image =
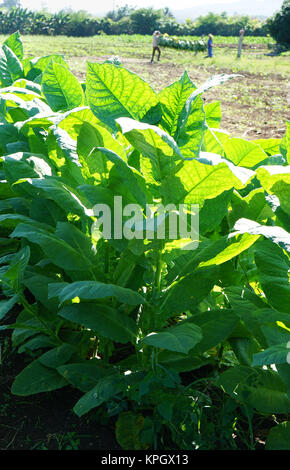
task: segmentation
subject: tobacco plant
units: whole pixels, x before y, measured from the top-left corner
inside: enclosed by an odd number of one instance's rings
[[[207,50],[207,46],[206,42],[202,39],[198,40],[193,40],[181,39],[175,36],[171,36],[171,38],[168,34],[164,34],[160,37],[159,44],[163,47],[168,47],[177,49],[182,50],[190,50],[195,52],[195,53],[199,52],[203,52]]]
[[[208,89],[233,79],[242,80],[241,76],[217,75],[198,88],[185,71],[179,80],[157,93],[140,77],[116,63],[88,63],[86,82],[81,84],[70,70],[63,57],[57,55],[24,59],[21,37],[16,32],[2,44],[0,55],[0,146],[1,154],[0,251],[2,299],[0,305],[1,329],[12,329],[13,347],[31,360],[15,379],[12,388],[13,394],[25,396],[72,386],[83,392],[73,409],[78,416],[101,409],[103,414],[117,418],[116,436],[124,448],[156,448],[166,441],[185,449],[206,447],[206,434],[212,431],[210,410],[214,408],[211,391],[215,389],[232,410],[243,409],[245,416],[274,414],[285,420],[290,410],[289,334],[290,322],[289,252],[290,244],[290,123],[284,138],[250,141],[232,137],[220,128],[221,111],[219,102],[204,105],[202,94]],[[94,207],[105,203],[111,210],[112,224],[120,215],[120,207],[114,203],[117,195],[125,205],[138,204],[142,209],[158,203],[199,207],[199,229],[193,250],[185,248],[193,241],[179,237],[158,239],[155,235],[160,220],[156,214],[150,220],[153,236],[129,239],[118,233],[105,237]],[[277,446],[277,432],[283,441],[290,427],[285,423],[270,434],[267,447]],[[141,222],[142,228],[148,228],[149,220],[144,211]],[[129,214],[123,217],[122,228],[131,224]],[[228,445],[235,445],[229,423]],[[10,312],[19,312],[14,323],[9,322]]]

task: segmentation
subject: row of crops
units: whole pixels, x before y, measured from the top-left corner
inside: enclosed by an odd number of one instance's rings
[[[202,96],[209,88],[244,78],[234,75],[217,75],[198,88],[185,71],[179,80],[157,93],[143,80],[122,66],[111,63],[88,63],[86,83],[79,83],[62,56],[57,55],[24,59],[20,34],[14,33],[2,44],[0,61],[1,99],[0,270],[1,293],[0,314],[2,335],[12,330],[12,347],[27,359],[28,364],[17,376],[11,389],[14,395],[27,396],[71,386],[83,393],[73,408],[78,416],[95,413],[115,419],[117,440],[124,449],[172,448],[181,449],[238,448],[237,440],[243,423],[252,431],[246,435],[252,449],[255,445],[252,428],[254,420],[270,423],[265,448],[289,448],[290,378],[289,358],[290,322],[289,254],[290,246],[290,122],[283,139],[248,141],[233,137],[220,128],[221,112],[219,101],[204,105]],[[159,224],[173,217],[180,203],[190,215],[194,207],[199,206],[199,230],[194,239],[178,236],[170,238],[165,224],[164,237],[157,237]],[[110,223],[121,219],[116,197],[126,208],[140,206],[139,223],[130,211],[123,214],[118,230],[108,237],[95,209],[101,205],[110,209]],[[145,209],[161,203],[168,208],[164,217],[153,210],[149,216]],[[124,235],[129,226],[131,237]]]

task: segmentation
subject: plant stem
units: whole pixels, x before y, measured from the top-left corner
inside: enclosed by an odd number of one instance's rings
[[[158,252],[158,256],[156,269],[155,280],[155,287],[159,293],[160,290],[161,282],[162,269],[163,265],[163,264],[161,252]]]

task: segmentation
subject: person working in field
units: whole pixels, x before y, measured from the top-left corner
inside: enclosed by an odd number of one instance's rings
[[[158,56],[157,60],[159,61],[160,59],[161,51],[158,45],[160,36],[160,32],[158,31],[154,31],[153,36],[153,50],[152,54],[151,63],[153,63],[154,58],[156,50],[157,52],[158,50]]]
[[[208,57],[213,57],[213,36],[214,35],[210,34],[208,36],[209,40],[208,38]]]

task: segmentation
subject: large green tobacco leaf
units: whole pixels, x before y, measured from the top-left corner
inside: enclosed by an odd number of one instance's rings
[[[129,117],[137,120],[141,120],[151,108],[157,106],[159,101],[156,94],[148,84],[136,75],[122,67],[116,66],[112,64],[106,64],[88,63],[86,91],[89,104],[92,110],[97,117],[109,125],[113,130],[117,131],[115,120],[120,117]]]
[[[253,360],[252,366],[259,366],[275,364],[289,364],[290,352],[290,348],[287,343],[283,343],[271,347],[261,352],[254,355]],[[289,345],[290,347],[290,332],[288,336],[289,338]]]
[[[161,351],[158,355],[158,363],[167,368],[168,369],[172,369],[178,372],[187,372],[195,370],[200,368],[208,364],[212,363],[212,359],[208,359],[194,353],[196,346],[190,353],[186,354],[173,352],[166,350]]]
[[[201,98],[201,94],[211,88],[227,81],[230,79],[234,78],[238,75],[231,75],[224,74],[220,75],[216,75],[210,79],[201,86],[195,89],[188,98],[180,114],[178,122],[178,129],[175,138],[179,146],[181,147],[183,155],[189,157],[198,156],[201,145],[204,132],[207,127],[206,122],[206,116],[203,107],[203,102]]]
[[[144,338],[142,342],[146,344],[154,347],[182,353],[188,353],[195,345],[201,341],[202,337],[202,332],[200,328],[196,325],[189,323],[185,323],[175,327],[167,328],[169,329],[159,332],[155,333],[151,333]]]
[[[286,388],[279,376],[276,372],[269,370],[264,370],[243,366],[237,366],[230,368],[221,375],[217,383],[220,386],[228,393],[238,398],[247,405],[251,406],[260,412],[268,414],[277,413],[289,413],[290,409],[290,401],[288,397]]]
[[[284,137],[281,143],[280,148],[281,153],[285,158],[288,162],[289,165],[290,163],[290,121],[287,121],[286,126],[287,124],[286,132]]]
[[[1,146],[5,152],[2,153],[6,153],[6,149],[5,147],[7,143],[11,143],[19,140],[19,132],[18,130],[13,124],[9,123],[0,123],[0,138]]]
[[[88,167],[91,174],[98,173],[102,175],[106,175],[111,167],[107,160],[97,148],[100,147],[113,151],[124,160],[126,159],[125,151],[116,139],[104,128],[95,124],[93,125],[85,121],[80,127],[78,136],[77,137],[77,151],[81,162]]]
[[[79,389],[84,392],[88,392],[94,387],[95,387],[100,379],[111,373],[111,371],[109,368],[105,368],[101,361],[93,358],[91,360],[80,363],[74,363],[63,365],[57,368],[57,371],[70,383],[75,387]]]
[[[224,151],[223,146],[226,141],[230,138],[230,134],[223,130],[218,129],[208,128],[205,132],[203,136],[202,150],[209,152],[218,154],[224,156]]]
[[[181,128],[186,126],[187,121],[190,115],[192,110],[192,106],[197,97],[198,97],[203,93],[209,89],[213,87],[221,84],[225,82],[238,76],[239,75],[232,75],[223,74],[217,75],[211,78],[201,86],[195,89],[189,97],[186,102],[184,106],[180,115],[180,122]]]
[[[249,182],[249,179],[254,178],[255,174],[252,170],[242,167],[236,166],[231,162],[217,154],[213,154],[208,152],[200,152],[199,158],[195,159],[208,165],[217,165],[221,163],[225,163],[238,180],[239,182],[236,187],[237,189],[241,188]]]
[[[23,344],[19,347],[18,352],[20,354],[29,352],[28,353],[28,354],[32,352],[32,351],[36,351],[40,349],[55,347],[58,343],[54,340],[53,340],[51,336],[48,336],[43,334],[39,334],[30,339]]]
[[[52,391],[63,387],[68,384],[66,380],[52,368],[42,365],[39,359],[37,359],[32,362],[18,375],[13,383],[11,390],[13,394],[17,395],[26,396],[42,392]]]
[[[75,350],[75,348],[69,344],[63,343],[63,344],[59,346],[48,351],[40,356],[38,360],[43,365],[50,368],[55,369],[70,360],[71,357]]]
[[[7,181],[5,179],[1,179],[0,182],[0,193],[1,199],[6,199],[14,197],[15,195]]]
[[[68,133],[72,139],[77,140],[80,133],[80,129],[83,124],[89,124],[92,126],[97,126],[97,130],[99,126],[106,129],[111,133],[110,128],[97,118],[89,108],[84,106],[68,111],[64,113],[58,113],[59,118],[58,121],[58,126],[68,132]]]
[[[87,185],[79,186],[78,189],[82,195],[82,192],[85,196],[87,200],[92,207],[96,205],[97,204],[106,204],[113,209],[114,205],[114,192],[110,189],[106,187],[104,187],[100,185],[91,185]]]
[[[23,283],[30,291],[37,300],[42,303],[44,307],[53,313],[57,311],[58,302],[54,299],[48,299],[48,284],[55,282],[55,279],[47,276],[42,275],[39,273],[31,276],[26,275],[25,279],[24,279]]]
[[[192,322],[200,327],[202,332],[203,338],[194,348],[192,352],[195,353],[202,353],[207,351],[216,346],[230,336],[234,329],[237,325],[239,320],[233,311],[226,309],[222,309],[220,310],[213,310],[196,315],[193,315],[187,322]]]
[[[66,67],[68,67],[67,63],[64,61],[63,56],[59,55],[50,55],[46,56],[40,57],[35,57],[29,60],[25,63],[24,68],[25,78],[34,82],[41,83],[43,73],[51,61],[58,63]]]
[[[93,388],[87,393],[78,401],[74,407],[74,411],[79,417],[90,411],[90,410],[99,406],[103,403],[107,401],[122,390],[123,386],[121,382],[121,378],[119,375],[112,373],[113,374],[100,378],[100,379],[95,387]]]
[[[0,212],[2,213],[13,212],[25,215],[29,214],[30,205],[30,201],[28,201],[24,198],[18,197],[14,197],[10,198],[1,200],[0,205]]]
[[[17,152],[16,154],[12,154],[8,156],[4,157],[4,162],[3,167],[6,179],[11,185],[20,180],[20,181],[26,178],[35,178],[42,177],[45,175],[51,175],[51,168],[47,163],[44,158],[40,158],[29,153],[25,152]]]
[[[197,96],[193,102],[190,102],[189,108],[190,110],[186,118],[182,124],[182,118],[183,114],[181,113],[179,117],[178,128],[175,136],[176,142],[177,142],[183,156],[187,158],[191,158],[198,157],[201,150],[205,132],[207,128],[206,117],[201,96]],[[188,99],[185,106],[185,109],[188,104]]]
[[[252,142],[259,145],[269,156],[276,155],[279,153],[279,149],[281,141],[281,139],[270,138],[268,139],[261,139],[253,140]]]
[[[199,212],[199,230],[201,234],[205,234],[212,231],[219,226],[222,220],[228,213],[228,207],[233,193],[232,189],[227,191],[225,191],[218,196],[212,199],[206,199],[202,207]]]
[[[250,366],[252,365],[253,357],[259,350],[259,345],[253,337],[248,334],[248,331],[243,328],[243,325],[239,324],[237,330],[233,332],[232,338],[229,339],[229,343],[233,352],[235,355],[239,363],[243,365]]]
[[[127,450],[141,450],[147,448],[147,444],[143,443],[140,435],[144,427],[145,420],[143,414],[136,414],[131,411],[127,411],[129,412],[124,412],[119,415],[116,425],[116,434],[117,442],[121,445],[122,449]]]
[[[26,90],[34,93],[41,96],[41,86],[38,84],[22,78],[17,80],[13,83],[13,87],[22,88]]]
[[[52,233],[34,226],[31,226],[26,224],[20,223],[11,235],[11,237],[22,237],[35,244],[39,245],[47,257],[56,265],[66,270],[87,271],[93,268],[94,259],[91,253],[88,257],[87,247],[79,246],[74,247],[56,235]],[[82,235],[82,240],[86,236]]]
[[[122,132],[135,149],[139,151],[146,159],[141,159],[141,169],[143,173],[149,180],[153,177],[156,181],[161,181],[168,175],[173,173],[176,165],[174,160],[179,160],[183,158],[181,153],[176,143],[173,138],[160,128],[126,118],[121,118],[116,121]]]
[[[262,370],[255,383],[251,385],[246,385],[242,393],[243,399],[260,412],[270,414],[275,413],[280,413],[282,414],[290,412],[290,400],[287,395],[287,389],[277,373],[269,370]]]
[[[231,395],[236,394],[237,396],[237,391],[240,391],[240,388],[247,382],[250,377],[256,377],[256,370],[250,367],[242,365],[231,367],[224,372],[220,375],[217,381],[217,385],[221,387],[225,392]]]
[[[284,342],[287,345],[290,339],[290,334],[288,326],[290,320],[288,314],[281,314],[283,315],[280,322],[275,322],[275,318],[273,319],[275,323],[271,325],[269,321],[267,324],[267,318],[266,318],[262,327],[261,327],[267,341],[268,346],[271,348],[277,346],[279,349]],[[278,312],[277,319],[280,317]],[[285,319],[288,318],[288,321]],[[290,349],[287,351],[290,352]]]
[[[226,155],[226,158],[233,162],[235,165],[244,167],[249,168],[253,168],[261,162],[267,159],[267,154],[263,151],[259,145],[247,141],[243,139],[231,138],[226,140],[223,147]]]
[[[23,45],[19,31],[17,31],[12,34],[5,40],[3,44],[7,45],[19,59],[20,60],[22,60],[23,56]]]
[[[55,137],[56,143],[59,149],[60,153],[64,156],[66,160],[66,164],[68,165],[72,162],[75,166],[71,171],[73,177],[75,177],[75,173],[77,169],[76,166],[80,167],[79,159],[77,153],[76,142],[69,136],[68,132],[57,126],[51,126],[51,130],[54,137]]]
[[[174,137],[178,129],[178,122],[180,114],[188,98],[191,94],[196,88],[192,81],[190,79],[186,71],[185,71],[180,79],[169,86],[164,88],[158,95],[160,102],[161,106],[162,116],[160,124],[165,131],[170,135]]]
[[[284,228],[289,234],[290,232],[290,218],[289,216],[281,207],[279,199],[276,196],[266,195],[265,198],[271,209],[275,215],[276,217],[276,224]]]
[[[133,168],[129,167],[127,163],[118,155],[110,150],[103,148],[97,148],[103,154],[104,154],[106,158],[114,164],[115,168],[121,179],[122,183],[126,185],[133,198],[144,208],[145,208],[147,202],[144,190],[145,190],[145,181],[142,176],[138,171]]]
[[[252,191],[244,198],[240,196],[237,192],[233,194],[231,203],[232,209],[229,215],[230,224],[233,225],[239,219],[246,218],[254,221],[260,223],[265,222],[269,219],[274,218],[274,213],[269,204],[265,196],[263,188],[259,188]]]
[[[50,285],[49,296],[51,297],[55,296],[55,288],[61,303],[78,297],[82,300],[89,300],[104,299],[110,297],[115,297],[120,302],[130,305],[138,305],[145,302],[144,298],[137,292],[130,289],[111,284],[107,284],[96,281],[78,281],[65,286],[59,291],[58,283]]]
[[[29,118],[41,113],[48,115],[51,111],[50,107],[41,99],[38,96],[34,98],[31,91],[29,94],[19,93],[15,94],[15,93],[4,92],[0,94],[1,102],[2,106],[6,107],[3,113],[10,122],[11,120],[15,123],[20,121],[23,122]],[[8,153],[13,153],[12,151]]]
[[[271,429],[267,438],[266,443],[265,449],[268,450],[290,450],[290,421],[286,421],[272,428]]]
[[[83,203],[80,198],[80,196],[76,191],[66,184],[65,184],[59,179],[51,177],[53,178],[42,178],[44,179],[34,178],[22,183],[28,186],[24,187],[33,197],[37,197],[40,191],[41,196],[45,198],[54,200],[58,204],[60,208],[64,209],[67,213],[71,213],[76,214],[82,217],[87,216],[92,216],[93,214]],[[19,186],[23,186],[20,183]]]
[[[3,275],[0,275],[1,280],[4,285],[8,283],[13,290],[13,291],[18,292],[20,289],[22,280],[23,280],[25,270],[28,264],[30,257],[30,249],[27,245],[12,256],[8,268]]]
[[[222,118],[222,114],[220,102],[211,102],[213,103],[209,103],[204,106],[204,110],[206,115],[206,122],[208,127],[216,129],[219,128],[220,123]]]
[[[7,45],[3,44],[2,48],[0,50],[0,78],[2,85],[6,86],[12,84],[16,80],[23,77],[23,68],[21,63],[17,56]]]
[[[236,167],[232,164],[229,165],[224,159],[218,158],[213,158],[215,154],[206,154],[208,158],[197,160],[185,161],[181,169],[174,174],[165,178],[162,184],[161,191],[166,203],[184,203],[193,204],[198,203],[202,205],[205,199],[211,199],[216,197],[225,191],[234,188],[240,188],[244,186],[249,179],[254,175],[250,170],[243,169]]]
[[[82,88],[79,82],[69,70],[61,64],[57,63],[52,60],[46,68],[43,74],[42,81],[42,91],[47,100],[48,103],[53,111],[57,111],[61,110],[65,111],[84,105],[84,96]]]
[[[289,272],[290,263],[289,262],[289,258],[284,254],[282,249],[268,241],[265,240],[256,245],[255,254],[255,258],[258,269],[258,274],[262,287],[267,299],[274,308],[283,312],[290,313],[290,295]]]
[[[250,337],[253,334],[263,347],[267,347],[267,343],[261,329],[261,322],[269,321],[273,321],[273,316],[269,316],[274,314],[274,321],[277,321],[280,317],[273,311],[266,310],[268,306],[264,301],[250,290],[242,287],[241,286],[224,289],[231,306],[236,314],[240,317],[242,321],[245,325],[247,330],[243,332],[238,332],[238,336]]]
[[[19,298],[18,294],[15,295],[9,299],[0,301],[0,320],[2,320],[6,315],[14,306],[17,302],[18,302]]]
[[[57,313],[62,317],[73,322],[86,327],[97,332],[102,336],[121,343],[134,342],[136,341],[136,323],[130,318],[118,312],[117,310],[105,305],[99,305],[92,303],[79,303],[64,307]]]
[[[31,204],[29,212],[31,219],[39,221],[45,220],[47,224],[55,227],[58,221],[66,221],[67,219],[66,215],[64,210],[57,205],[54,201],[47,199],[38,199],[34,199]]]
[[[210,261],[218,255],[220,255],[219,261],[222,263],[228,261],[235,253],[239,254],[242,250],[242,246],[246,246],[243,237],[241,247],[234,241],[234,250],[229,249],[234,239],[226,235],[215,240],[205,240],[201,243],[199,243],[196,249],[185,252],[181,252],[180,247],[175,240],[172,244],[173,246],[171,250],[166,249],[163,258],[167,263],[170,268],[169,276],[167,276],[167,282],[170,283],[175,279],[182,279],[187,274],[192,274],[195,269],[202,263],[205,264],[208,260],[210,264],[215,264]],[[249,240],[247,236],[245,240]],[[225,256],[223,256],[223,252],[225,252]],[[172,263],[173,260],[174,266]]]
[[[30,129],[38,128],[40,129],[44,129],[48,130],[51,126],[55,124],[59,121],[61,117],[61,113],[56,113],[50,112],[52,113],[37,114],[34,116],[30,117],[24,121],[20,122],[18,125],[23,135],[27,136],[30,132]]]
[[[261,225],[256,222],[252,220],[244,219],[244,218],[237,221],[234,227],[234,229],[239,231],[241,233],[246,233],[254,235],[262,235],[272,241],[272,242],[277,244],[290,253],[290,235],[287,231],[280,227],[276,226],[269,226]]]
[[[192,309],[198,305],[210,292],[218,277],[218,269],[215,265],[210,267],[202,268],[195,271],[181,279],[167,291],[162,306],[162,311],[180,313],[188,309]]]
[[[206,261],[202,261],[199,265],[199,267],[202,267],[215,265],[219,265],[228,261],[237,256],[250,247],[259,239],[259,235],[252,235],[246,234],[240,237],[235,241],[232,236],[235,235],[239,232],[235,232],[237,233],[232,234],[228,237],[229,241],[233,241],[226,246],[224,250],[220,251],[217,255],[210,259]]]
[[[280,166],[276,165],[274,166],[270,166],[260,167],[257,171],[257,176],[261,184],[265,191],[271,195],[276,195],[279,199],[281,207],[286,213],[288,216],[290,213],[290,166]]]
[[[37,88],[34,90],[30,89],[33,87],[20,86],[23,84],[23,85],[29,83],[24,79],[20,79],[15,81],[12,85],[8,87],[2,88],[1,92],[1,96],[7,94],[10,99],[12,98],[10,94],[11,94],[19,98],[21,98],[25,101],[30,101],[36,98],[40,98],[41,92],[41,90],[37,87],[40,87],[36,84],[34,84],[33,88]]]
[[[4,214],[0,215],[0,225],[8,229],[14,229],[20,222],[30,224],[49,231],[52,230],[50,226],[32,219],[29,217],[19,214],[11,213],[13,214],[7,213],[9,214]]]
[[[56,227],[55,234],[60,239],[64,240],[70,247],[79,252],[79,255],[83,262],[88,264],[88,266],[92,263],[96,262],[95,255],[95,249],[92,243],[91,238],[84,233],[73,225],[67,222],[58,222]]]
[[[17,318],[17,326],[13,329],[12,336],[12,341],[13,347],[17,347],[21,344],[27,339],[33,336],[42,332],[47,335],[48,332],[43,328],[43,326],[37,318],[31,313],[33,311],[28,311],[27,309],[23,309]],[[35,303],[32,308],[35,309]]]

